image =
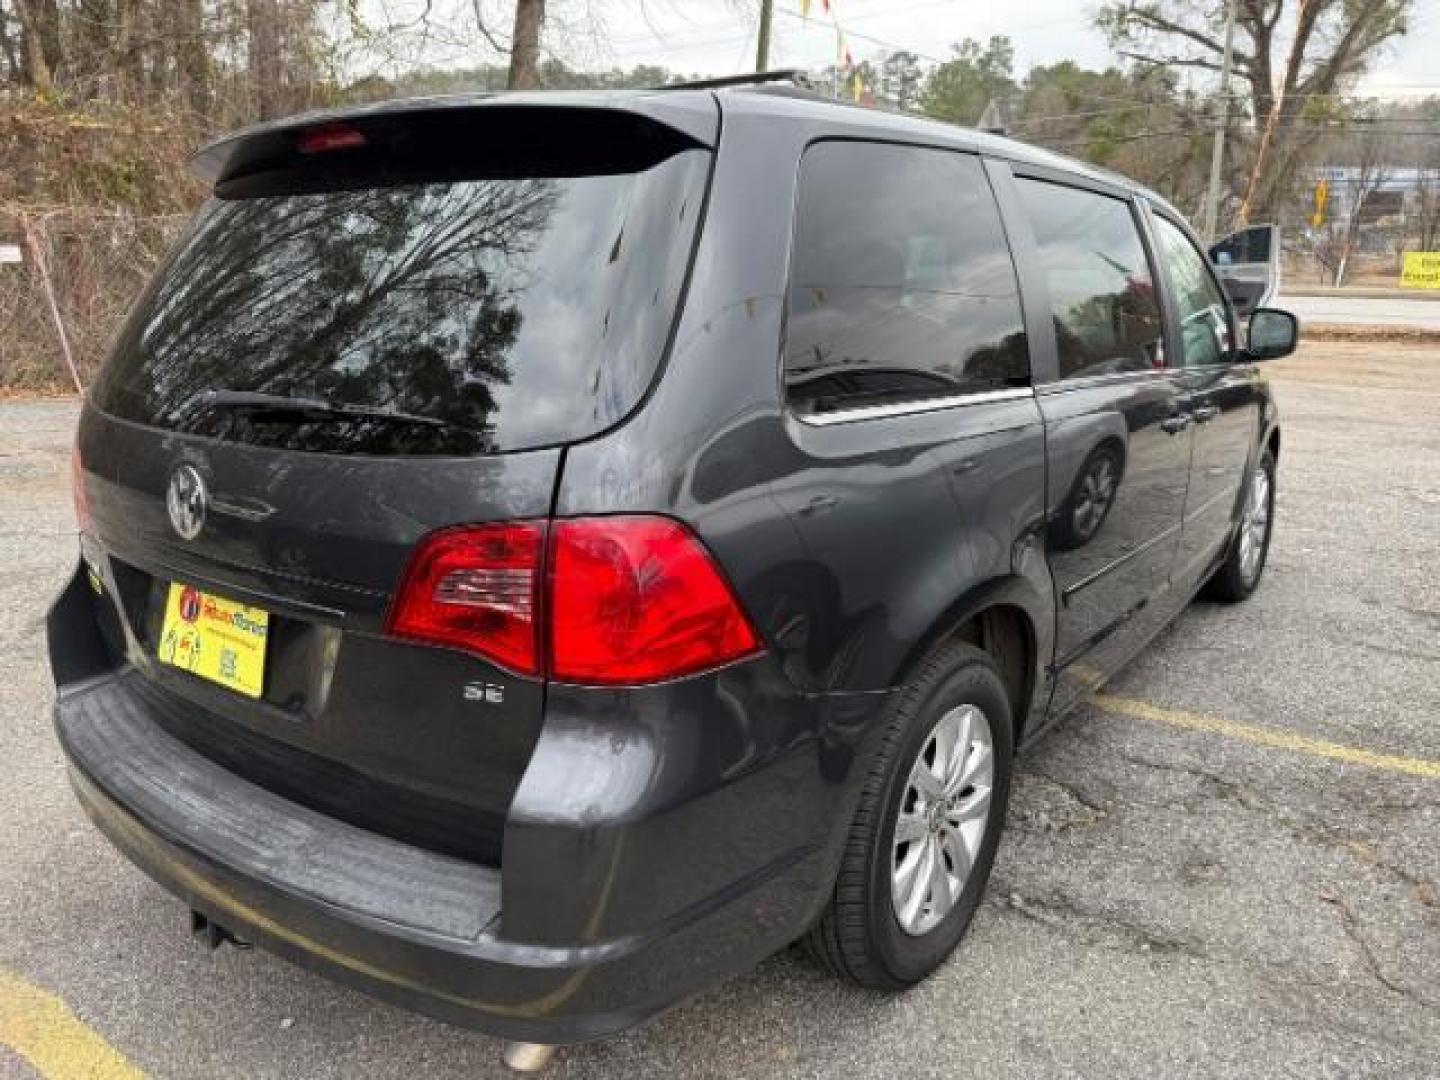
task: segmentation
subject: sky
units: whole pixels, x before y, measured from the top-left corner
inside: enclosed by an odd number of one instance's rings
[[[932,61],[946,58],[951,44],[968,36],[982,41],[995,34],[1007,34],[1015,45],[1017,71],[1023,73],[1032,66],[1068,59],[1095,68],[1115,61],[1091,20],[1096,3],[1074,0],[832,0],[856,60],[904,47]],[[588,0],[584,14],[567,13],[561,0],[551,5],[562,22],[552,51],[581,67],[655,63],[683,72],[728,73],[752,69],[755,49],[754,16],[758,0]],[[1410,34],[1395,47],[1362,86],[1367,93],[1391,94],[1440,93],[1440,72],[1432,59],[1440,53],[1440,0],[1415,0]],[[771,67],[819,68],[832,62],[837,52],[834,25],[823,12],[821,0],[811,0],[809,21],[798,18],[800,0],[777,0]],[[603,27],[603,34],[587,33],[596,19]],[[608,45],[594,45],[602,37]]]

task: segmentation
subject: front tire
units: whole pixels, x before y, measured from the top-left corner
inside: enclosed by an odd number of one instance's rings
[[[1268,554],[1274,520],[1275,460],[1270,450],[1266,448],[1248,480],[1240,521],[1226,560],[1207,584],[1206,594],[1218,600],[1236,602],[1246,599],[1254,592],[1262,576]]]
[[[1051,543],[1061,550],[1070,550],[1088,544],[1099,531],[1112,507],[1123,473],[1123,457],[1115,445],[1102,443],[1088,455],[1051,526]]]
[[[865,988],[901,990],[927,977],[950,955],[968,928],[988,880],[1003,824],[1013,765],[1013,717],[1003,681],[990,655],[971,645],[951,641],[934,649],[890,708],[882,743],[865,783],[829,905],[806,939],[811,953],[834,973]]]

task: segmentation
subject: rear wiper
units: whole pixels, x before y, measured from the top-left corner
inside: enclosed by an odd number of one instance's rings
[[[203,409],[209,408],[261,412],[300,422],[336,420],[393,422],[439,428],[451,428],[455,426],[445,420],[381,408],[349,404],[335,404],[316,399],[270,394],[262,392],[215,389],[200,392],[191,399],[187,406]]]

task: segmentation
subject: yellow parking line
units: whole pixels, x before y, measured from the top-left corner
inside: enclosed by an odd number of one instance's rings
[[[1146,702],[1116,697],[1106,694],[1096,694],[1091,699],[1096,706],[1106,711],[1159,724],[1216,734],[1270,748],[1286,750],[1357,765],[1430,779],[1440,779],[1440,761],[1385,754],[1301,735],[1291,731],[1236,722],[1177,709],[1159,707]]]
[[[145,1074],[127,1060],[98,1034],[82,1022],[59,998],[0,969],[0,1045],[14,1051],[47,1080],[142,1080]]]

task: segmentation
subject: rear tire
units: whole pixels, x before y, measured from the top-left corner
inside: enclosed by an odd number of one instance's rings
[[[1275,459],[1270,450],[1266,449],[1248,479],[1240,521],[1225,561],[1208,582],[1204,592],[1211,598],[1227,602],[1238,602],[1248,598],[1259,584],[1266,564],[1274,521]]]
[[[888,708],[882,743],[866,779],[829,905],[805,940],[811,954],[836,975],[866,988],[901,990],[926,978],[949,956],[966,932],[986,886],[1003,825],[1013,765],[1013,717],[1004,684],[991,656],[971,645],[952,641],[938,646],[920,663],[914,677]]]

